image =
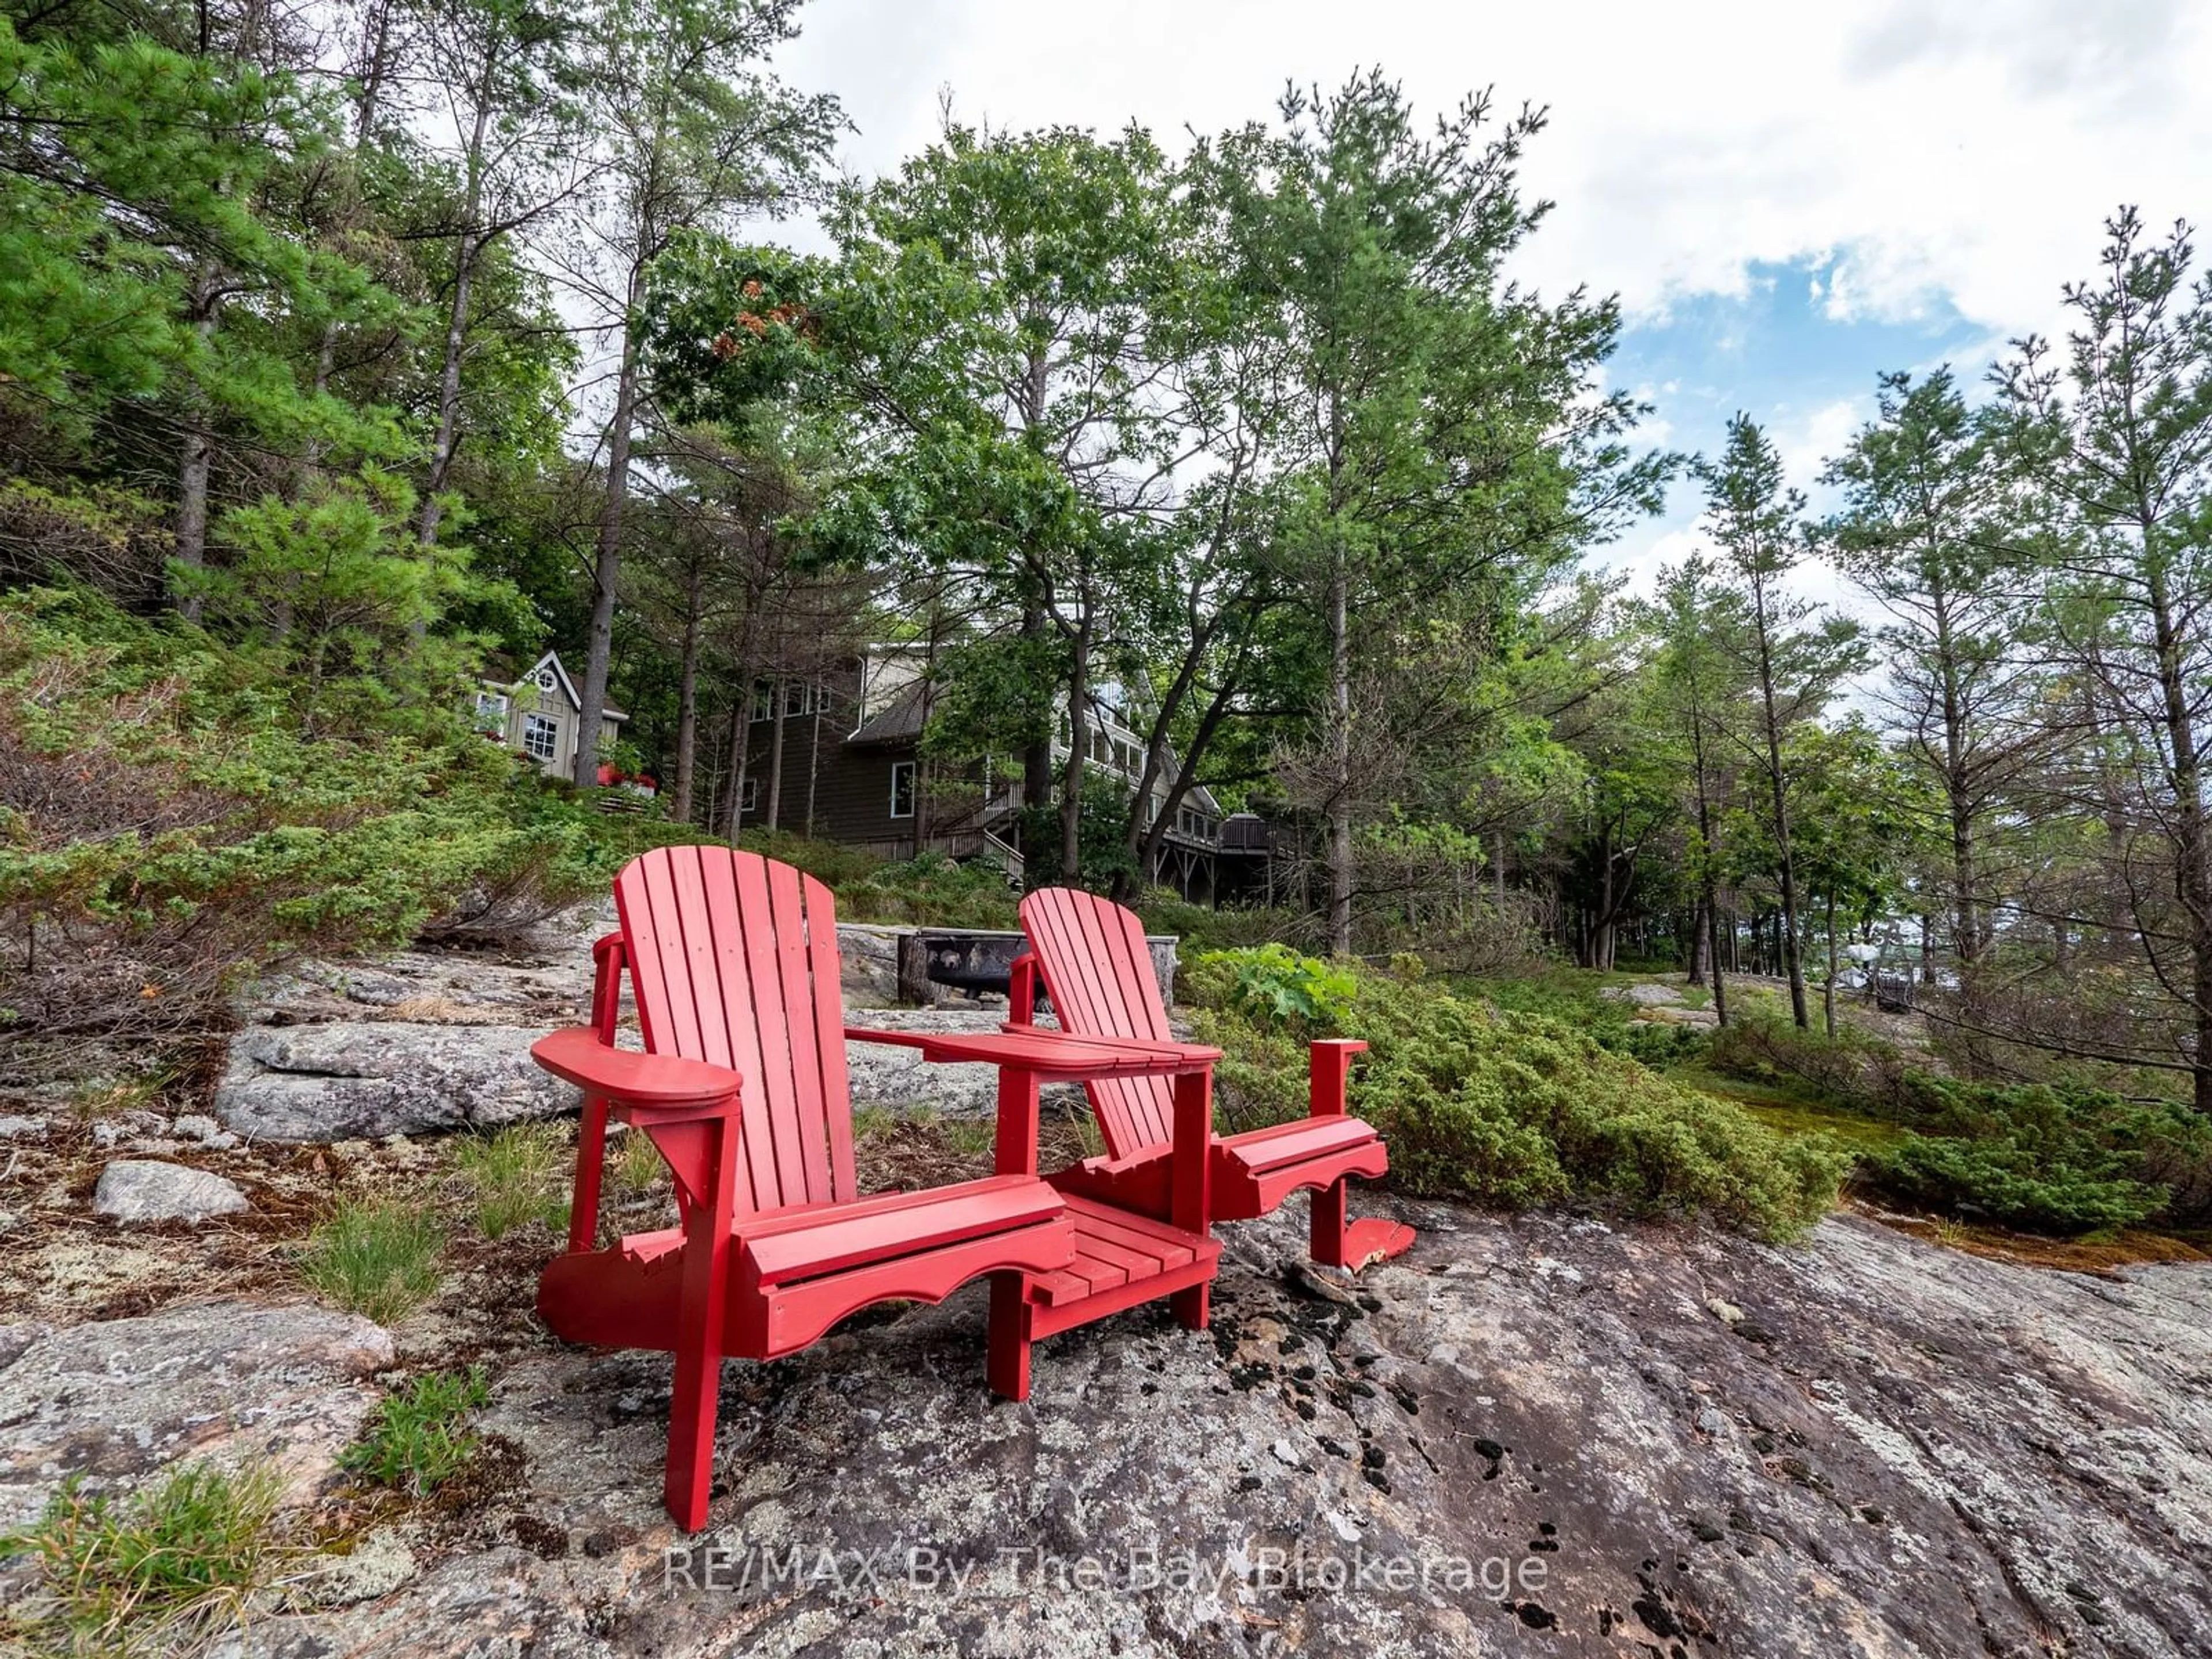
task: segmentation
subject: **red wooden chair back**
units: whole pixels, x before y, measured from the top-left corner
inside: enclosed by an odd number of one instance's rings
[[[1019,906],[1020,920],[1036,955],[1040,972],[1061,1029],[1077,1036],[1174,1041],[1140,921],[1133,913],[1098,896],[1073,889],[1047,888],[1030,893]],[[1118,1160],[1170,1146],[1174,1116],[1172,1084],[1165,1078],[1095,1079],[1085,1085],[1110,1156]]]
[[[647,1049],[730,1067],[743,1077],[741,1129],[738,1153],[737,1214],[857,1198],[833,897],[819,881],[751,852],[682,845],[651,851],[627,865],[616,878],[615,895]]]

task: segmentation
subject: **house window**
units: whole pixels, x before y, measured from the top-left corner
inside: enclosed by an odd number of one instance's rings
[[[915,803],[915,762],[898,762],[892,764],[890,780],[890,817],[895,819],[914,817]]]
[[[785,685],[784,711],[787,716],[805,715],[813,712],[817,706],[817,689],[811,683],[791,682]]]
[[[760,786],[760,781],[757,775],[747,775],[740,794],[740,812],[745,814],[750,814],[757,811]]]
[[[503,732],[506,726],[509,710],[509,699],[505,694],[481,690],[476,696],[476,724],[478,730],[495,732]]]
[[[771,719],[775,709],[775,687],[765,682],[757,684],[752,690],[750,719],[754,721],[763,721]]]
[[[522,746],[526,753],[540,761],[552,761],[557,755],[559,726],[556,720],[535,713],[526,715],[522,731]]]

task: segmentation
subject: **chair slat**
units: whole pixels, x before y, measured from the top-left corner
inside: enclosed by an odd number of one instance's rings
[[[742,1214],[851,1198],[856,1194],[833,902],[822,884],[757,854],[717,848],[658,848],[631,862],[617,879],[617,899],[647,1049],[729,1066],[744,1077],[737,1212]]]
[[[1021,920],[1036,950],[1041,972],[1062,1029],[1076,1035],[1170,1040],[1171,1033],[1140,926],[1127,912],[1093,895],[1068,889],[1043,889],[1027,896],[1020,908]],[[1165,1079],[1097,1079],[1085,1086],[1110,1153],[1119,1159],[1166,1146],[1172,1139],[1172,1087]]]
[[[757,1021],[752,1018],[745,942],[746,932],[735,880],[712,878],[720,849],[702,848],[670,849],[672,858],[690,854],[699,864],[716,965],[715,1035],[730,1048],[732,1066],[747,1080],[741,1099],[738,1170],[744,1190],[739,1194],[738,1213],[774,1206],[778,1198],[772,1187],[763,1189],[756,1173],[756,1152],[770,1132],[763,1055]]]
[[[807,971],[814,1007],[815,1050],[828,1133],[828,1198],[832,1201],[846,1201],[859,1195],[849,1107],[849,1081],[843,1027],[842,988],[832,895],[823,883],[810,875],[800,883],[805,905]]]

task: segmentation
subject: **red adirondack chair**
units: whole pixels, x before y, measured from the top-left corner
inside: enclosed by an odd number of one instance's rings
[[[550,1328],[571,1341],[674,1352],[676,1366],[665,1491],[670,1515],[688,1531],[706,1522],[720,1362],[725,1356],[768,1360],[804,1348],[856,1309],[888,1298],[938,1302],[963,1283],[988,1273],[1012,1293],[993,1297],[991,1376],[1026,1385],[1028,1329],[1020,1293],[1030,1276],[1068,1268],[1076,1258],[1075,1228],[1062,1195],[1035,1176],[1033,1123],[1028,1168],[919,1192],[860,1196],[855,1180],[833,901],[821,884],[787,866],[728,848],[681,847],[654,850],[627,865],[614,884],[622,931],[598,941],[592,1024],[551,1033],[532,1048],[537,1062],[585,1091],[568,1249],[543,1273],[537,1306]],[[610,1111],[651,1137],[675,1176],[681,1224],[595,1249],[605,1126]],[[630,974],[647,1053],[614,1048],[623,970]]]
[[[1350,1176],[1378,1177],[1387,1171],[1387,1149],[1375,1128],[1346,1111],[1346,1085],[1352,1058],[1368,1046],[1353,1039],[1322,1039],[1310,1046],[1308,1119],[1211,1139],[1208,1219],[1237,1220],[1267,1214],[1297,1189],[1312,1189],[1309,1247],[1316,1261],[1355,1270],[1409,1249],[1416,1235],[1409,1226],[1383,1218],[1347,1219],[1346,1182]],[[1089,892],[1042,888],[1022,901],[1020,917],[1032,949],[1015,963],[1009,1030],[1032,1030],[1036,979],[1040,973],[1062,1031],[1085,1042],[1123,1044],[1162,1052],[1176,1049],[1141,924],[1131,911]],[[1085,1087],[1108,1152],[1048,1178],[1065,1191],[1091,1194],[1142,1212],[1158,1214],[1170,1168],[1171,1101],[1158,1079],[1132,1077],[1094,1079]]]

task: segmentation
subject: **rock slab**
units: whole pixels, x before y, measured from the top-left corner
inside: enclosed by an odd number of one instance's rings
[[[532,1064],[528,1050],[545,1028],[346,1020],[315,1024],[251,1028],[236,1036],[213,1109],[228,1129],[246,1137],[280,1142],[318,1142],[488,1127],[574,1109],[575,1091]]]
[[[93,1492],[129,1490],[181,1459],[266,1457],[283,1470],[297,1497],[305,1498],[332,1469],[337,1452],[355,1437],[378,1395],[367,1379],[394,1362],[391,1338],[368,1320],[306,1304],[270,1306],[230,1301],[169,1308],[157,1314],[46,1332],[33,1330],[0,1373],[0,1532],[33,1520],[63,1480],[76,1474]],[[15,1346],[0,1327],[0,1355]]]
[[[116,1160],[106,1164],[97,1183],[93,1203],[94,1213],[126,1224],[172,1221],[192,1223],[251,1209],[249,1199],[239,1187],[219,1175],[175,1164],[150,1160]]]
[[[1620,1228],[1542,1214],[1504,1221],[1437,1206],[1404,1206],[1421,1241],[1352,1283],[1300,1269],[1302,1216],[1230,1228],[1210,1333],[1182,1331],[1154,1307],[1042,1342],[1028,1403],[994,1402],[981,1385],[981,1291],[848,1331],[775,1365],[726,1367],[710,1528],[685,1540],[659,1510],[670,1374],[665,1356],[552,1348],[522,1355],[501,1377],[482,1425],[526,1450],[531,1469],[468,1549],[432,1564],[386,1601],[336,1615],[263,1621],[246,1644],[255,1659],[356,1651],[396,1659],[521,1652],[571,1659],[790,1655],[849,1659],[955,1653],[1157,1659],[1322,1654],[1765,1659],[1813,1655],[1900,1659],[2203,1659],[2212,1607],[2212,1266],[2148,1267],[2104,1280],[1978,1261],[1848,1217],[1823,1223],[1804,1249],[1778,1249],[1680,1224]]]

